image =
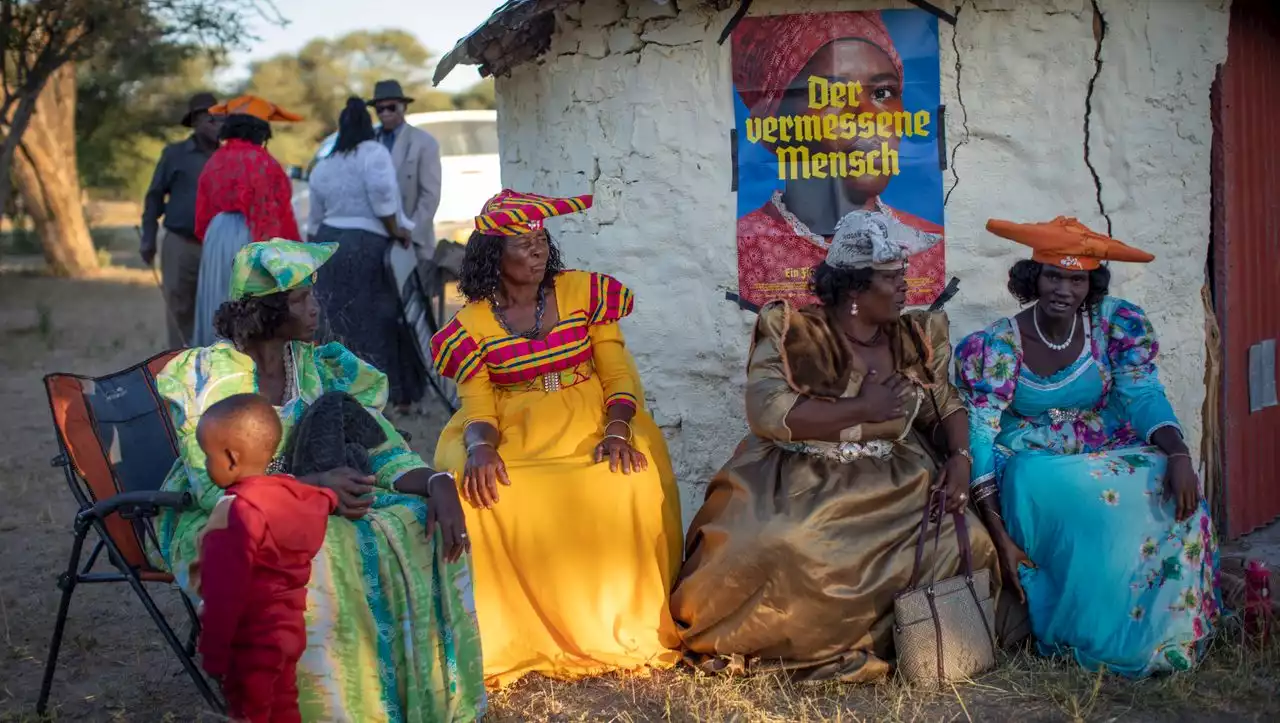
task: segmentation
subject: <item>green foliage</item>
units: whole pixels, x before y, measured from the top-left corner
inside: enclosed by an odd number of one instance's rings
[[[80,88],[81,99],[90,105],[86,115],[78,113],[77,122],[100,117],[101,108],[136,92],[135,84],[165,75],[203,49],[211,55],[242,48],[255,39],[245,21],[250,17],[283,24],[271,0],[0,0],[0,109],[1,124],[19,122],[11,114],[22,102],[33,103],[50,76],[68,63],[87,64],[100,82],[90,88]]]
[[[457,94],[453,98],[454,106],[460,110],[479,110],[495,108],[495,90],[493,78],[487,78],[478,82],[467,89]]]
[[[314,38],[295,54],[283,54],[252,65],[244,90],[271,100],[281,106],[304,116],[305,120],[294,124],[281,124],[273,128],[272,153],[286,164],[305,165],[313,155],[318,143],[337,128],[338,117],[349,96],[368,98],[378,79],[399,79],[406,94],[414,99],[411,112],[453,109],[452,99],[446,94],[432,89],[429,82],[432,54],[407,32],[389,29],[355,31],[336,39]]]
[[[241,92],[257,94],[305,117],[299,124],[275,124],[269,148],[284,164],[305,165],[312,158],[320,141],[336,129],[338,117],[349,96],[368,97],[378,79],[397,79],[414,101],[409,112],[494,108],[493,80],[485,80],[453,96],[430,87],[431,53],[407,32],[391,30],[358,30],[336,39],[316,38],[295,53],[283,54],[252,64],[249,77],[232,88],[216,88],[214,78],[225,56],[186,44],[163,42],[163,38],[109,48],[78,67],[77,158],[83,184],[98,196],[141,200],[162,146],[187,134],[179,124],[188,97],[195,92],[214,91],[222,98]]]
[[[107,196],[138,199],[144,194],[156,161],[165,144],[183,137],[187,130],[179,125],[190,94],[213,87],[212,77],[218,66],[218,55],[198,52],[190,46],[157,42],[144,44],[137,48],[113,48],[76,67],[78,100],[76,109],[77,163],[83,187],[105,191]]]

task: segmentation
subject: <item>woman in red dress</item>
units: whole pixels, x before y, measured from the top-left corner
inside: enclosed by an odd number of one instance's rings
[[[225,116],[220,136],[223,143],[206,164],[198,182],[195,235],[202,245],[195,315],[191,346],[200,347],[212,345],[217,337],[213,327],[213,314],[227,299],[232,264],[236,253],[248,243],[278,239],[302,241],[292,207],[292,185],[286,172],[265,148],[271,135],[271,122],[297,122],[302,118],[256,96],[244,95],[211,108],[210,113]]]

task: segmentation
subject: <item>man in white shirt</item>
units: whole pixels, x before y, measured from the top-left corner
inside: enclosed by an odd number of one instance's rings
[[[441,194],[441,161],[439,144],[429,133],[405,122],[406,109],[413,99],[406,97],[399,82],[392,79],[376,82],[372,99],[367,104],[374,108],[381,125],[378,131],[378,140],[384,144],[391,153],[396,169],[404,214],[413,223],[412,238],[419,260],[429,260],[433,257],[435,246],[434,217],[439,206]]]

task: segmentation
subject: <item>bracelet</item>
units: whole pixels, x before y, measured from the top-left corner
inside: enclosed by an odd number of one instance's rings
[[[975,505],[979,502],[992,496],[998,492],[997,486],[993,483],[989,481],[985,481],[971,487],[971,496]]]
[[[471,444],[467,446],[466,452],[469,456],[473,452],[480,447],[487,446],[492,448],[496,447],[491,443],[483,440]]]
[[[447,477],[456,485],[456,479],[450,472],[444,471],[437,471],[428,477],[426,488],[426,493],[425,497],[430,498],[430,495],[432,484],[437,477]]]
[[[1167,460],[1171,460],[1177,458],[1185,458],[1189,460],[1191,459],[1190,453],[1177,452],[1179,453],[1167,454],[1166,456]]]
[[[619,435],[607,434],[601,439],[601,444],[610,439],[615,439],[623,442],[630,445],[632,441]]]
[[[608,435],[607,433],[610,426],[619,423],[624,424],[627,429],[627,437],[621,439],[629,444],[634,437],[634,431],[631,425],[628,421],[620,419],[615,419],[607,423],[605,429],[606,435],[605,439],[612,437],[619,437],[616,435]]]
[[[970,452],[967,448],[962,448],[951,452],[951,456],[960,456],[967,459],[971,466],[974,462],[973,458]]]

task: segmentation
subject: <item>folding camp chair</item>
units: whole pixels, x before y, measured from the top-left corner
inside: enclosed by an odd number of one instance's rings
[[[451,380],[441,376],[434,366],[430,348],[431,337],[439,330],[446,316],[448,272],[432,262],[419,262],[414,251],[393,243],[389,245],[384,259],[387,272],[398,293],[403,323],[412,335],[416,352],[424,367],[429,386],[450,413],[457,412],[460,406],[456,385]]]
[[[45,713],[72,595],[78,584],[128,582],[211,708],[221,713],[225,707],[193,661],[199,629],[199,618],[189,598],[181,595],[192,628],[184,646],[143,583],[173,583],[173,575],[153,567],[144,551],[147,542],[156,543],[151,521],[162,508],[181,509],[192,503],[189,494],[158,491],[178,454],[177,441],[166,410],[155,388],[155,375],[177,352],[171,350],[113,375],[95,378],[66,374],[50,374],[44,378],[60,451],[51,463],[63,468],[69,488],[79,507],[73,521],[74,538],[68,565],[56,582],[62,593],[37,706],[40,716]],[[83,547],[90,529],[99,537],[86,563],[80,564]],[[93,572],[94,565],[104,551],[114,572]]]

